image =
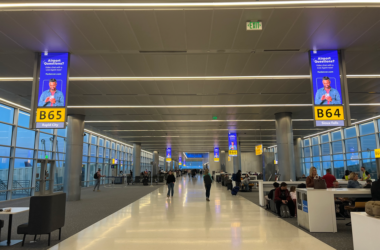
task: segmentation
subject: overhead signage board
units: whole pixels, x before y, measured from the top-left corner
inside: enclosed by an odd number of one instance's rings
[[[258,21],[256,22],[246,22],[246,28],[247,32],[249,30],[262,30],[262,22]]]
[[[237,156],[237,138],[236,133],[229,133],[228,138],[229,152],[229,156]]]
[[[263,149],[263,145],[261,144],[262,145],[255,146],[255,149],[256,155],[262,155]]]
[[[345,126],[344,117],[345,117],[344,113],[342,89],[340,63],[340,57],[337,50],[324,50],[320,51],[310,51],[310,57],[311,79],[312,89],[313,107],[315,126],[329,126],[327,127],[341,126]]]
[[[167,148],[166,151],[166,160],[167,162],[171,162],[171,148]]]
[[[219,162],[219,155],[220,155],[219,151],[219,147],[214,147],[214,162]]]
[[[54,128],[56,129],[65,128],[66,124],[66,114],[68,86],[69,53],[42,53],[40,56],[39,69],[40,67],[39,75],[37,100],[33,100],[37,102],[36,117],[36,128],[40,128],[44,129],[49,128]]]

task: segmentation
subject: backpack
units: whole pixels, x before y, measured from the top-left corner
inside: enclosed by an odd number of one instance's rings
[[[212,180],[210,176],[208,174],[203,177],[204,179],[205,184],[207,185],[212,184]]]
[[[97,171],[94,175],[94,179],[98,179]]]
[[[290,213],[289,208],[287,205],[283,204],[280,207],[280,214],[282,218],[289,218],[291,217]]]
[[[233,180],[231,181],[236,181],[236,175],[237,174],[233,173],[231,179]]]

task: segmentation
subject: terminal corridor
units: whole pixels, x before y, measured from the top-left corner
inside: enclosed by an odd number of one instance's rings
[[[316,249],[320,250],[333,249],[324,243],[261,208],[240,196],[234,196],[218,183],[212,184],[210,202],[205,201],[205,190],[200,175],[195,178],[185,176],[177,178],[175,186],[173,199],[167,199],[166,195],[167,189],[166,185],[159,188],[149,194],[58,244],[50,249],[70,250],[75,249],[175,249],[187,250],[194,249],[198,250],[205,249],[283,249]],[[100,199],[99,206],[105,206],[108,204],[102,204]]]

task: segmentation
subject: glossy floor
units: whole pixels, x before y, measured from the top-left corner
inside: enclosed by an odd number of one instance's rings
[[[240,196],[234,196],[219,184],[213,184],[211,191],[210,203],[205,200],[205,192],[201,179],[198,175],[196,178],[183,177],[178,179],[174,189],[174,196],[171,200],[166,198],[167,189],[165,185],[120,210],[56,245],[50,248],[64,250],[83,249],[108,250],[114,249],[161,250],[174,249],[183,250],[197,250],[206,249],[210,250],[239,249],[302,249],[315,250],[334,249],[283,220],[268,212]],[[99,200],[99,206],[108,206],[103,204]]]

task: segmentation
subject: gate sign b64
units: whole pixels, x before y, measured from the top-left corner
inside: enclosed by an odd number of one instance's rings
[[[344,115],[343,106],[314,106],[314,117],[317,126],[344,126]]]

